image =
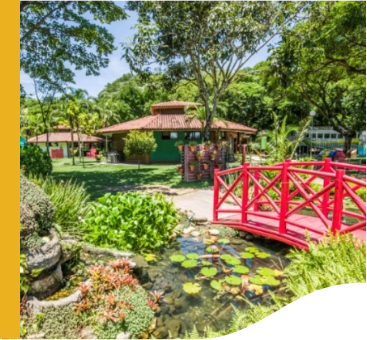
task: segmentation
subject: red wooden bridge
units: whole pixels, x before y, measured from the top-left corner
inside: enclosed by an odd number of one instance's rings
[[[294,162],[287,159],[284,163],[267,166],[252,166],[247,163],[240,167],[220,171],[216,169],[214,175],[214,190],[213,223],[228,225],[234,228],[274,239],[304,249],[308,249],[306,233],[312,241],[319,241],[331,230],[334,234],[351,232],[364,243],[366,242],[366,203],[355,193],[358,189],[366,187],[365,174],[367,167],[343,163],[334,163],[328,158],[323,162]],[[233,202],[233,209],[220,209],[224,201]],[[351,176],[350,171],[363,176],[363,180]],[[220,218],[221,213],[225,213],[225,217]]]

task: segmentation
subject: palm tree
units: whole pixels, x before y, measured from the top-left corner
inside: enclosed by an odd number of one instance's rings
[[[258,139],[261,139],[261,137],[266,136],[267,138],[267,152],[269,157],[268,160],[273,163],[279,163],[283,161],[288,158],[292,158],[297,148],[301,142],[305,142],[305,138],[306,132],[310,123],[310,118],[300,122],[300,126],[291,125],[287,125],[287,116],[284,117],[282,121],[279,121],[279,117],[273,112],[274,128],[273,130],[265,130],[259,134]]]
[[[194,106],[194,109],[192,109],[192,106],[186,106],[184,110],[186,118],[185,119],[190,122],[195,120],[199,120],[201,125],[201,129],[202,141],[203,141],[205,125],[206,123],[206,111],[205,107],[201,106]],[[217,123],[218,122],[224,122],[225,125],[227,125],[226,121],[222,118],[216,117],[213,120],[213,124]]]

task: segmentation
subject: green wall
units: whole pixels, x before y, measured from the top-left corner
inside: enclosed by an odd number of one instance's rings
[[[161,131],[154,131],[154,135],[157,145],[157,147],[154,153],[152,153],[150,158],[152,162],[180,162],[181,155],[178,149],[174,144],[179,140],[184,142],[184,144],[188,144],[191,140],[184,140],[184,131],[178,131],[178,140],[162,140],[161,135]],[[200,143],[200,140],[195,140],[199,143]]]

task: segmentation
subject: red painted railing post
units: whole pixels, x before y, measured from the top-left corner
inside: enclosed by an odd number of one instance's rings
[[[286,233],[286,224],[285,220],[287,211],[288,213],[289,204],[288,199],[289,191],[288,170],[291,160],[287,158],[283,164],[282,173],[282,177],[281,200],[280,208],[279,225],[279,233],[282,234]]]
[[[242,190],[242,214],[241,222],[244,223],[242,224],[247,223],[247,213],[248,195],[249,183],[248,168],[249,164],[248,163],[244,163],[243,165],[242,176],[243,185]]]
[[[217,222],[218,220],[218,214],[217,209],[218,211],[219,195],[219,186],[218,175],[219,169],[215,169],[214,172],[214,184],[213,203],[213,222]]]
[[[328,205],[330,192],[328,191],[323,194],[322,205],[322,212],[325,217],[328,218]],[[330,158],[325,158],[324,166],[322,171],[325,172],[331,172],[331,168],[330,164],[331,160]],[[328,177],[324,177],[323,187],[325,187],[330,184],[330,178]]]
[[[257,197],[258,193],[259,195],[259,190],[258,186],[254,183],[253,182],[254,192],[254,197]],[[259,182],[259,178],[260,178],[259,174],[259,170],[256,170],[255,168],[254,173],[254,178],[255,178],[257,182]],[[258,211],[259,204],[258,202],[254,202],[254,209],[252,210],[257,211]],[[260,198],[261,200],[261,197]]]
[[[341,229],[342,220],[343,202],[343,178],[345,174],[345,170],[336,170],[335,184],[334,203],[333,217],[332,224],[332,231],[334,235]]]

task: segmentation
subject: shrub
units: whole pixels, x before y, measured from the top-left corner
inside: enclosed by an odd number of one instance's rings
[[[47,234],[51,226],[54,221],[54,208],[49,198],[43,190],[35,184],[29,181],[24,175],[20,174],[20,202],[29,208],[33,213],[35,219],[37,223],[37,233],[41,235]]]
[[[356,192],[359,197],[364,201],[366,202],[366,188],[361,188],[356,191]]]
[[[113,195],[107,194],[99,199],[99,203],[91,203],[91,209],[84,223],[81,223],[81,227],[84,231],[86,241],[98,246],[114,247],[120,249],[126,249],[135,251],[150,250],[157,248],[163,245],[170,239],[172,232],[179,220],[178,214],[172,202],[168,202],[162,193],[156,193],[152,195],[140,192],[129,192],[129,193]]]
[[[77,225],[79,220],[86,217],[89,207],[88,203],[90,196],[86,191],[84,185],[71,180],[65,181],[56,181],[50,177],[44,178],[41,177],[37,179],[32,179],[32,181],[39,185],[49,197],[55,209],[55,222],[61,226],[62,231],[72,234],[76,233],[76,228],[71,228]]]
[[[23,236],[30,233],[34,232],[36,230],[37,224],[33,213],[31,209],[24,204],[20,202],[20,223],[22,227],[20,231],[20,235]]]
[[[35,145],[27,145],[20,148],[20,167],[24,173],[27,177],[31,175],[36,176],[46,176],[51,174],[52,170],[52,161],[50,156],[45,152],[41,150],[39,146]]]

